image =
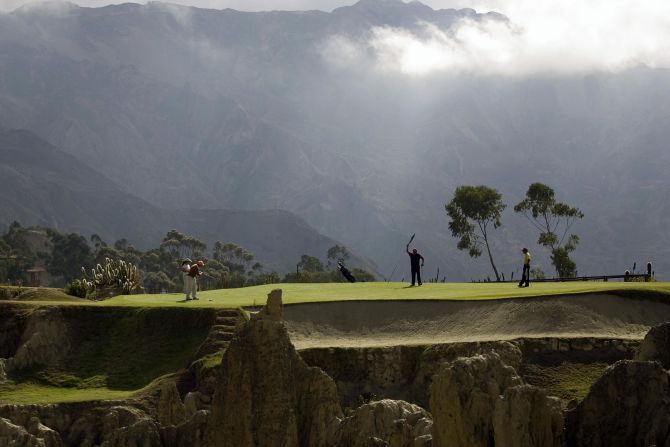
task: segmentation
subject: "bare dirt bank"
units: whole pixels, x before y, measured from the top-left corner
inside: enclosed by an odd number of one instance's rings
[[[506,340],[524,337],[588,337],[642,339],[651,326],[670,320],[670,301],[600,294],[588,294],[501,300],[470,301],[364,301],[290,305],[285,307],[284,316],[292,341],[298,349],[317,347],[360,347],[498,340]]]

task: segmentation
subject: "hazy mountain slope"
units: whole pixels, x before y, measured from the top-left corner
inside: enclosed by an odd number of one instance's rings
[[[510,211],[532,181],[542,181],[554,187],[559,198],[582,208],[587,217],[574,228],[583,241],[575,255],[581,273],[620,272],[634,261],[655,260],[659,274],[670,270],[666,254],[670,216],[664,197],[670,186],[664,174],[670,167],[667,145],[670,120],[670,76],[666,71],[641,67],[616,74],[499,76],[448,73],[422,77],[389,72],[374,57],[376,32],[383,29],[424,35],[426,22],[448,33],[458,19],[507,21],[499,14],[477,15],[473,10],[433,10],[424,5],[393,0],[367,0],[333,11],[244,13],[231,10],[215,11],[155,3],[94,8],[24,8],[0,18],[0,125],[31,129],[102,173],[127,192],[165,208],[279,208],[295,212],[321,232],[343,241],[378,262],[386,275],[403,259],[404,243],[416,231],[418,247],[427,255],[432,276],[437,267],[450,279],[484,278],[490,270],[485,260],[470,260],[449,235],[443,208],[457,185],[483,183],[499,188],[509,206],[494,242],[494,254],[503,272],[518,270],[520,245],[529,246],[539,267],[551,274],[547,253],[534,245],[537,236],[525,221]]]
[[[363,161],[350,158],[350,149],[359,142],[352,138],[350,148],[339,149],[340,142],[322,140],[324,123],[301,112],[299,102],[324,87],[321,77],[326,73],[317,50],[323,36],[343,32],[353,35],[365,33],[369,26],[384,24],[391,15],[410,25],[417,18],[427,18],[433,11],[417,4],[409,7],[419,15],[404,17],[405,5],[390,14],[373,2],[360,5],[357,10],[342,8],[333,13],[245,13],[201,10],[154,3],[146,6],[131,5],[94,9],[69,6],[59,10],[26,7],[2,18],[0,55],[8,62],[0,67],[0,121],[8,126],[30,128],[110,177],[128,192],[165,207],[193,207],[280,208],[294,211],[328,234],[338,235],[369,255],[384,259],[400,250],[389,243],[406,237],[404,228],[400,237],[383,210],[367,199],[358,169],[375,177],[376,156]],[[472,15],[472,11],[452,12],[446,16]]]
[[[284,211],[186,210],[167,210],[156,207],[138,198],[123,192],[112,182],[74,158],[42,140],[31,132],[18,130],[0,130],[0,170],[5,188],[0,189],[0,225],[5,226],[15,220],[25,225],[42,225],[66,231],[74,231],[86,236],[96,233],[110,242],[123,237],[142,249],[157,246],[164,234],[173,228],[195,235],[211,245],[217,240],[237,242],[250,250],[269,268],[283,272],[292,271],[302,254],[310,254],[322,258],[335,241],[318,233],[297,216]],[[351,263],[371,269],[375,268],[355,255]]]

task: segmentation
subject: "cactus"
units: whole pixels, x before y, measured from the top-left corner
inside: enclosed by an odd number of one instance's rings
[[[91,291],[111,290],[125,294],[131,294],[139,288],[140,280],[140,276],[138,268],[131,263],[123,260],[113,260],[106,257],[104,265],[98,264],[90,270],[90,276],[82,266],[82,271],[84,275],[83,281]]]

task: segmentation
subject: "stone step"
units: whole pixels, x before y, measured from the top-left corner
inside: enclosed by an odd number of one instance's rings
[[[231,340],[234,338],[234,334],[230,333],[220,333],[216,335],[216,340],[230,341]]]
[[[228,317],[218,317],[215,319],[215,323],[219,324],[226,323],[224,324],[229,324],[234,326],[237,320],[236,318]]]
[[[218,340],[231,341],[234,336],[234,334],[229,332],[216,332],[214,333],[210,333],[210,334],[207,339],[206,342],[213,340]]]
[[[230,342],[224,341],[212,341],[206,345],[207,349],[208,350],[214,352],[218,351],[222,348],[228,347],[229,343]]]

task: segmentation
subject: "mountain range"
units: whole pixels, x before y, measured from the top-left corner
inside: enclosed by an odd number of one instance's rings
[[[90,8],[59,4],[24,7],[0,17],[0,127],[28,130],[51,144],[80,173],[96,173],[76,181],[106,197],[95,204],[98,215],[87,207],[76,224],[66,218],[87,195],[70,195],[73,180],[47,170],[57,165],[25,161],[22,179],[6,182],[2,197],[5,220],[16,217],[31,222],[62,221],[64,227],[142,241],[155,240],[166,231],[154,222],[182,223],[199,236],[232,219],[226,210],[281,214],[302,228],[313,227],[317,232],[344,243],[377,264],[384,278],[401,262],[409,235],[417,232],[416,245],[427,258],[427,269],[451,280],[480,279],[490,275],[487,263],[456,250],[456,242],[449,234],[444,207],[458,184],[487,184],[500,190],[508,206],[492,247],[502,272],[518,270],[520,246],[529,246],[539,267],[552,274],[547,252],[536,245],[532,226],[511,211],[531,182],[540,181],[554,187],[558,198],[584,210],[585,218],[573,228],[582,241],[574,255],[580,274],[621,273],[625,268],[651,260],[660,275],[670,270],[668,258],[670,211],[667,204],[669,155],[666,147],[670,131],[670,77],[667,70],[640,66],[616,73],[540,74],[520,77],[443,73],[422,77],[383,71],[375,54],[379,30],[421,37],[429,25],[448,34],[461,21],[514,21],[498,13],[480,14],[471,9],[435,10],[420,3],[395,0],[366,0],[330,12],[247,12],[199,9],[155,2]],[[125,223],[127,208],[144,210],[146,220]],[[220,215],[205,222],[191,217],[195,211]],[[246,243],[260,246],[266,242],[255,238]]]
[[[319,233],[294,214],[279,210],[254,210],[191,209],[177,210],[159,208],[137,197],[124,192],[102,174],[43,140],[31,132],[23,130],[0,130],[0,171],[6,188],[0,189],[0,224],[7,226],[13,220],[34,225],[87,235],[96,234],[111,243],[121,237],[128,239],[138,248],[145,249],[156,247],[167,231],[174,228],[188,234],[195,234],[211,247],[218,240],[237,243],[255,254],[267,271],[274,270],[283,273],[292,271],[302,255],[309,252],[324,259],[327,250],[338,242]],[[375,266],[353,252],[350,264],[375,272]]]

